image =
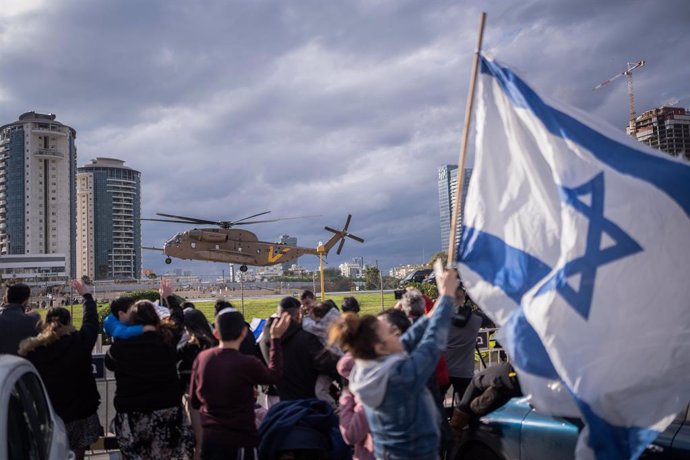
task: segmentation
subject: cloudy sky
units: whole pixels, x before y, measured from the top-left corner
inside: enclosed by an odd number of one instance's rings
[[[57,113],[58,120],[76,129],[79,165],[99,156],[120,158],[143,174],[143,215],[149,217],[162,212],[214,219],[236,219],[269,209],[273,216],[320,215],[314,218],[251,227],[262,240],[275,241],[282,232],[297,236],[301,245],[313,246],[328,237],[322,226],[341,226],[349,212],[354,215],[350,230],[366,239],[366,244],[347,244],[341,256],[329,256],[331,266],[356,256],[386,268],[397,264],[423,262],[440,248],[437,172],[439,166],[457,161],[471,62],[481,7],[488,11],[485,50],[514,68],[543,93],[573,105],[623,129],[627,118],[627,94],[624,79],[593,93],[592,86],[624,69],[626,62],[645,59],[648,65],[635,74],[637,113],[665,103],[690,107],[690,1],[500,0],[489,2],[416,0],[288,1],[210,0],[196,2],[180,0],[3,0],[0,10],[0,124],[9,123],[28,110]],[[186,227],[175,224],[143,223],[143,243],[157,246],[173,233]],[[173,266],[211,274],[226,268],[219,264],[175,262]],[[162,271],[162,256],[147,252],[143,266]],[[303,258],[303,265],[315,266],[317,259]]]

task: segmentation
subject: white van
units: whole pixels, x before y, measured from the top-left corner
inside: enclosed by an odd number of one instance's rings
[[[28,360],[12,355],[0,355],[0,459],[19,460],[52,460],[75,459],[74,455],[69,448],[66,430],[62,421],[53,409],[44,386],[36,369]]]

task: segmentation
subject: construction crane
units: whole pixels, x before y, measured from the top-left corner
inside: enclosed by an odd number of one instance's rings
[[[613,76],[594,87],[593,90],[596,90],[604,86],[622,76],[625,76],[627,80],[627,84],[629,99],[629,128],[628,133],[634,136],[636,132],[636,127],[635,123],[636,115],[634,103],[634,95],[633,86],[632,71],[644,66],[646,61],[640,60],[639,62],[633,63],[627,62],[627,70]]]

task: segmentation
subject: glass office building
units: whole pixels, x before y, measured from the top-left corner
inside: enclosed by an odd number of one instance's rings
[[[438,175],[439,206],[440,216],[441,244],[441,251],[447,251],[448,249],[451,227],[452,214],[455,201],[455,191],[457,184],[458,167],[455,165],[445,165],[439,168]],[[461,206],[457,224],[457,242],[461,241],[464,203],[466,197],[472,172],[472,168],[466,168],[464,172],[464,179]]]

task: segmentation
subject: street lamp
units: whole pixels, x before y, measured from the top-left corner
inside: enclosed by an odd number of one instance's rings
[[[239,275],[241,291],[241,307],[242,313],[244,316],[244,272],[241,272]]]
[[[319,242],[319,244],[317,247],[317,252],[319,256],[319,261],[320,263],[319,268],[320,274],[321,302],[325,301],[325,289],[324,270],[323,259],[327,252],[322,242]]]

